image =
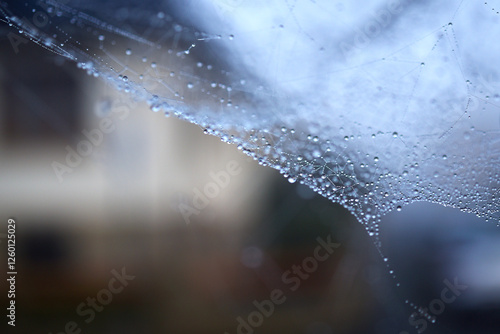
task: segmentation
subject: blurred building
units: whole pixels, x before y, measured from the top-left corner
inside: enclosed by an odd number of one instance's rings
[[[287,289],[281,278],[284,272],[311,255],[317,244],[316,238],[332,236],[343,246],[307,279],[297,293],[287,293],[288,301],[257,330],[262,332],[330,333],[337,332],[360,333],[373,325],[376,301],[363,277],[366,257],[342,259],[353,227],[368,246],[368,239],[344,210],[316,197],[309,191],[288,183],[275,171],[261,167],[231,145],[224,144],[217,138],[205,135],[199,127],[151,111],[146,104],[137,103],[38,46],[27,44],[16,55],[8,40],[2,40],[0,60],[0,148],[1,154],[0,211],[4,220],[13,217],[17,220],[18,260],[18,329],[27,332],[60,332],[69,321],[75,321],[84,332],[103,333],[173,332],[186,333],[210,333],[237,332],[237,317],[245,317],[255,309],[253,302],[268,299],[273,288]],[[105,288],[112,277],[111,271],[122,269],[137,278],[88,324],[76,311],[78,305]]]

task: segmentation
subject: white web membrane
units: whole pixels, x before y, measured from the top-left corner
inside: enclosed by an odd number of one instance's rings
[[[234,144],[261,164],[277,169],[291,182],[302,182],[321,195],[348,208],[366,228],[380,250],[378,223],[384,214],[416,201],[426,201],[456,208],[498,223],[500,190],[500,74],[498,68],[500,45],[495,42],[500,34],[499,3],[479,1],[417,1],[241,0],[207,0],[170,2],[138,1],[41,0],[37,1],[0,1],[0,12],[3,21],[15,28],[9,36],[15,50],[28,38],[59,56],[76,62],[79,67],[138,100],[147,100],[153,111],[175,116],[198,125],[208,133]]]

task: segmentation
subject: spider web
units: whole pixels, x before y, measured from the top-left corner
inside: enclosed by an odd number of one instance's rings
[[[262,164],[276,169],[291,182],[302,182],[321,195],[348,208],[365,227],[382,255],[378,236],[380,219],[385,214],[417,201],[425,201],[453,207],[498,222],[500,189],[500,106],[498,62],[500,46],[493,42],[500,33],[498,3],[450,0],[437,1],[375,0],[369,2],[313,0],[209,0],[169,2],[141,1],[88,1],[70,0],[0,1],[0,20],[11,26],[13,31],[7,35],[15,52],[22,52],[22,45],[29,40],[52,52],[55,57],[74,62],[89,74],[139,101],[147,101],[152,111],[174,116],[199,125],[205,132],[233,145]]]
[[[346,207],[363,223],[378,247],[379,222],[383,215],[415,201],[426,201],[454,207],[499,222],[500,114],[499,76],[497,64],[500,46],[492,42],[500,34],[499,15],[493,2],[461,1],[393,1],[347,2],[283,0],[266,1],[228,0],[170,2],[138,1],[107,1],[40,0],[11,2],[0,1],[0,14],[3,21],[14,28],[9,36],[15,52],[19,53],[26,38],[53,52],[55,56],[74,61],[81,69],[138,100],[147,101],[153,111],[175,116],[198,125],[206,132],[234,145],[263,165],[277,169],[291,182],[303,183],[325,197]]]

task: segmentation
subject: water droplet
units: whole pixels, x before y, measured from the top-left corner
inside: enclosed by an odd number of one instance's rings
[[[192,83],[188,83],[187,86],[188,89],[192,89],[193,88],[193,84]]]
[[[105,37],[104,35],[99,35],[98,39],[100,40],[98,41],[104,41]]]
[[[106,98],[98,102],[95,108],[95,112],[98,117],[104,117],[110,114],[112,109],[112,101],[110,98]]]
[[[125,51],[126,55],[131,55],[132,53],[131,49],[128,49]]]
[[[398,133],[397,132],[393,132],[392,136],[395,138],[399,137],[398,136]]]
[[[288,178],[288,181],[291,183],[295,183],[296,182],[296,178],[292,177]]]

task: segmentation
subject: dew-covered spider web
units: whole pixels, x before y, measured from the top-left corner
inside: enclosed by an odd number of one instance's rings
[[[212,0],[162,1],[16,0],[0,2],[0,19],[13,27],[8,37],[15,52],[22,52],[22,46],[28,39],[53,52],[54,56],[73,61],[85,71],[137,100],[147,101],[153,111],[175,116],[198,125],[207,133],[233,144],[263,165],[277,169],[291,182],[300,182],[350,210],[366,228],[378,246],[379,221],[384,214],[416,201],[426,201],[456,208],[498,222],[500,190],[500,46],[497,40],[500,35],[500,3],[496,1],[450,0],[432,1],[390,0],[354,1],[305,0]]]

